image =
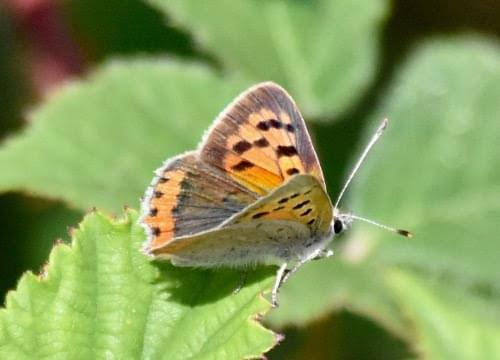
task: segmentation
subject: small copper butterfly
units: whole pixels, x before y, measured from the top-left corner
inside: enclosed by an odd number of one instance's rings
[[[272,264],[280,265],[272,293],[272,303],[276,307],[278,290],[293,272],[310,260],[333,255],[327,247],[333,237],[341,232],[355,219],[364,220],[409,237],[409,232],[390,228],[351,214],[340,213],[337,206],[347,186],[369,151],[387,126],[387,119],[380,126],[358,161],[334,205],[327,194],[324,177],[303,118],[290,95],[277,84],[266,82],[252,87],[236,98],[216,119],[196,151],[188,152],[168,160],[158,170],[143,200],[141,222],[148,235],[144,250],[149,255],[170,260],[175,266],[204,267],[242,267],[255,264]]]

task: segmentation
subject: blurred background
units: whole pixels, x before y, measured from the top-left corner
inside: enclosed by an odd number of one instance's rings
[[[5,142],[23,131],[33,120],[29,115],[63,87],[77,79],[85,79],[103,64],[116,59],[155,57],[190,62],[201,62],[221,72],[227,64],[219,53],[210,51],[210,46],[202,46],[203,28],[191,31],[182,20],[172,19],[169,13],[140,0],[1,0],[0,9],[0,142]],[[495,44],[500,37],[500,2],[493,0],[465,0],[411,1],[391,1],[377,28],[379,36],[371,46],[378,48],[372,77],[342,109],[334,109],[334,120],[330,119],[327,111],[305,110],[323,164],[327,163],[325,170],[331,192],[337,191],[343,181],[345,173],[373,125],[374,113],[384,116],[380,104],[392,101],[382,99],[415,49],[430,39],[473,33]],[[27,270],[38,272],[46,261],[51,248],[57,239],[69,240],[68,229],[77,225],[86,207],[52,199],[26,186],[19,186],[24,192],[4,186],[5,191],[0,196],[0,291],[3,299],[7,290],[14,289],[21,274]],[[371,316],[364,316],[358,311],[335,305],[336,312],[311,317],[308,321],[289,322],[271,318],[287,334],[287,340],[268,355],[272,359],[394,359],[415,358],[419,352],[400,332]],[[496,301],[497,289],[488,285],[479,290]],[[18,163],[27,176],[31,173],[30,164]],[[370,215],[389,214],[370,206]],[[403,214],[395,225],[406,226]],[[289,0],[307,8],[306,1]],[[490,229],[498,231],[498,224],[492,223]],[[492,98],[500,102],[500,91]],[[384,221],[395,221],[388,215],[383,217]],[[127,204],[137,209],[136,202]],[[8,172],[8,168],[0,168],[0,172]],[[498,162],[489,165],[498,168]],[[355,199],[354,204],[363,202]]]

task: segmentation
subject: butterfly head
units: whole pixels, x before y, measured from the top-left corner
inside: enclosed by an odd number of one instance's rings
[[[353,219],[351,215],[347,213],[343,214],[338,212],[339,211],[334,211],[334,215],[331,226],[334,234],[337,235],[341,233],[350,227],[353,220]]]

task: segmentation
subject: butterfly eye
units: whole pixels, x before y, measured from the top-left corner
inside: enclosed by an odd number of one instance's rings
[[[336,219],[334,222],[334,226],[333,226],[335,235],[336,234],[338,234],[343,231],[344,226],[341,220]]]

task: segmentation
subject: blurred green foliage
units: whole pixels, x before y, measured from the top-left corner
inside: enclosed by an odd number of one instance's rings
[[[342,207],[386,223],[407,227],[417,235],[406,241],[367,225],[355,223],[350,233],[334,242],[335,257],[305,265],[282,290],[281,307],[264,318],[267,326],[286,333],[287,339],[266,356],[275,359],[388,359],[411,358],[450,359],[494,359],[500,357],[500,281],[497,261],[500,249],[496,234],[499,216],[498,123],[500,88],[500,46],[494,41],[500,34],[500,6],[493,2],[405,2],[245,0],[208,2],[182,1],[71,1],[58,8],[58,15],[83,60],[87,74],[50,95],[29,114],[30,124],[12,136],[37,98],[31,77],[30,37],[13,6],[0,10],[0,71],[3,81],[0,132],[6,134],[0,149],[0,190],[19,192],[0,197],[2,290],[12,288],[24,269],[40,270],[56,238],[67,239],[67,227],[76,225],[84,212],[94,207],[117,214],[125,204],[135,209],[154,169],[166,158],[195,147],[203,132],[224,105],[248,85],[263,80],[275,80],[287,88],[295,98],[309,123],[333,198],[345,175],[375,125],[385,116],[391,119],[390,127],[356,179]],[[52,252],[46,280],[25,274],[0,314],[0,351],[3,355],[79,353],[79,345],[92,357],[100,351],[136,357],[168,358],[168,349],[178,348],[178,358],[236,358],[265,352],[275,341],[272,334],[247,320],[269,309],[257,294],[272,284],[272,269],[258,270],[238,296],[230,295],[230,284],[238,282],[238,272],[182,271],[167,265],[149,264],[135,249],[141,241],[141,232],[129,222],[136,216],[133,211],[116,223],[99,214],[89,215],[73,240],[73,248],[58,245]],[[195,301],[172,290],[181,284],[192,290],[202,283],[207,285]],[[462,27],[484,32],[488,36],[463,36]],[[63,329],[68,334],[53,345],[50,334]],[[193,344],[172,335],[171,328],[185,334]],[[94,305],[116,301],[116,306],[94,310]],[[114,298],[116,294],[142,294],[135,298]],[[145,327],[152,336],[139,346]],[[149,305],[156,318],[143,313]],[[99,315],[110,321],[101,326]],[[196,334],[194,324],[204,324]]]

